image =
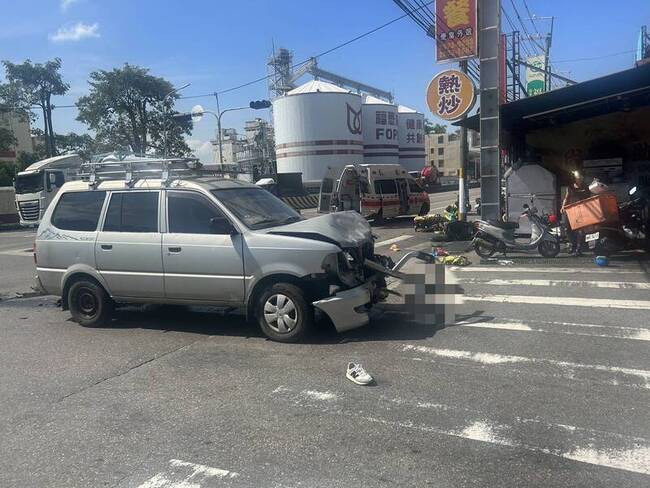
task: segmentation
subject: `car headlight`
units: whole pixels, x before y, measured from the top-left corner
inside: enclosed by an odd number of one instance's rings
[[[338,275],[339,257],[340,253],[333,253],[327,255],[323,260],[321,267],[325,273],[329,274]]]

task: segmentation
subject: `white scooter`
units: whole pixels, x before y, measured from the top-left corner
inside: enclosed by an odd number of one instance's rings
[[[473,240],[473,245],[476,253],[483,258],[491,257],[496,252],[501,252],[505,255],[506,251],[518,251],[529,250],[537,248],[539,253],[544,257],[551,258],[557,256],[560,250],[559,236],[553,234],[550,227],[542,218],[538,216],[536,207],[531,208],[526,204],[522,207],[526,210],[520,215],[529,218],[531,225],[531,235],[528,243],[515,240],[515,231],[518,227],[517,222],[504,222],[492,220],[488,221],[480,220],[476,221],[477,231]]]

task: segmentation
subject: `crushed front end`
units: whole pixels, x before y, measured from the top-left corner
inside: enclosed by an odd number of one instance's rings
[[[367,266],[368,261],[372,262],[383,269],[390,270],[393,264],[389,257],[374,254],[374,244],[370,240],[358,246],[342,248],[342,251],[325,259],[323,269],[329,285],[329,295],[312,303],[315,307],[328,315],[337,330],[341,332],[366,325],[369,321],[369,311],[375,303],[385,300],[388,295],[386,284],[385,274]]]

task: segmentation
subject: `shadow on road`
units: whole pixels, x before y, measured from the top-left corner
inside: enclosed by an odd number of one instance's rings
[[[165,332],[171,331],[216,336],[251,338],[265,338],[255,321],[246,321],[242,314],[226,313],[221,309],[210,307],[193,307],[164,305],[123,306],[116,310],[114,319],[106,329],[138,329],[159,330]],[[425,340],[431,338],[440,330],[444,328],[444,324],[424,323],[416,321],[411,314],[405,312],[403,305],[382,304],[382,310],[376,313],[369,325],[339,335],[327,317],[320,318],[314,331],[304,342],[311,344],[335,344],[344,342]],[[457,321],[468,320],[469,316],[457,317]],[[483,312],[477,311],[474,315],[479,315]]]

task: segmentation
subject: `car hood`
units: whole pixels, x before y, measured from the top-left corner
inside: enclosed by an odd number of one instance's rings
[[[357,247],[373,241],[371,227],[364,217],[353,211],[347,211],[328,214],[268,229],[268,233],[312,239],[333,243],[343,248]]]

